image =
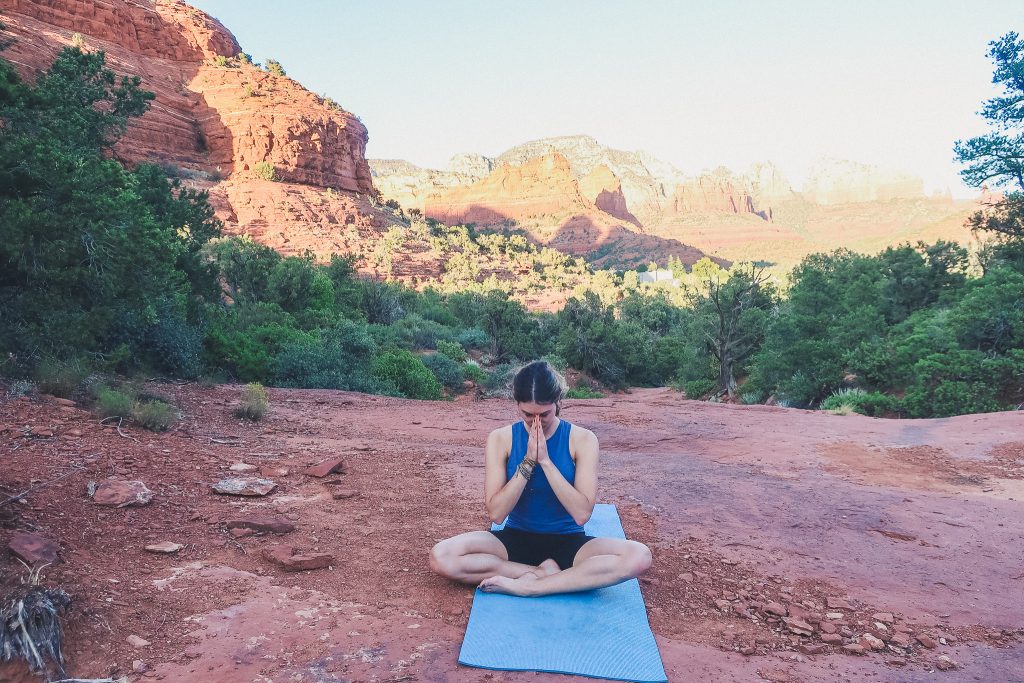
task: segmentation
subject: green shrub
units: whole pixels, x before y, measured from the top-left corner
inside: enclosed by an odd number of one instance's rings
[[[178,420],[179,414],[176,407],[162,401],[137,402],[132,412],[132,418],[143,427],[152,431],[165,431]]]
[[[579,386],[569,390],[566,395],[567,398],[576,399],[595,399],[604,398],[604,394],[589,387]]]
[[[439,352],[421,357],[421,359],[425,366],[434,374],[444,387],[456,391],[461,390],[466,376],[462,365],[446,355]]]
[[[267,161],[265,161],[256,163],[253,167],[254,172],[258,178],[269,181],[275,181],[278,179],[276,170],[273,164]]]
[[[243,391],[239,406],[235,411],[236,417],[257,421],[261,419],[265,414],[268,408],[268,396],[264,387],[258,383],[248,383]]]
[[[684,382],[682,386],[685,394],[687,398],[699,399],[710,394],[716,390],[718,386],[717,381],[709,379],[698,379]]]
[[[35,384],[33,382],[26,380],[17,380],[10,385],[7,390],[7,397],[10,399],[15,399],[33,394],[36,390]]]
[[[490,339],[486,332],[477,328],[469,328],[460,333],[456,340],[464,349],[479,349],[486,348],[490,343]]]
[[[458,363],[464,363],[467,358],[467,354],[461,345],[456,342],[442,339],[437,341],[437,349],[438,353],[443,355]]]
[[[442,397],[441,384],[420,359],[406,349],[386,351],[375,359],[372,365],[372,375],[382,381],[393,384],[405,397],[423,400],[438,400]]]
[[[216,55],[213,60],[215,66],[220,67],[228,67],[229,65],[227,57],[220,55]]]
[[[62,361],[54,359],[44,359],[37,367],[34,374],[35,382],[39,392],[65,398],[70,397],[88,375],[88,371],[80,361]]]
[[[412,313],[392,324],[393,332],[397,335],[400,345],[411,350],[434,349],[439,341],[452,341],[457,333],[453,329],[436,322],[424,318],[418,314]]]
[[[513,376],[520,366],[512,363],[504,363],[497,366],[492,370],[483,383],[485,395],[490,396],[507,398],[511,398],[511,387]]]
[[[135,397],[129,392],[116,390],[102,385],[96,391],[96,411],[102,418],[115,417],[130,418],[135,404]]]
[[[266,70],[270,73],[282,77],[286,76],[286,72],[280,63],[273,59],[268,58],[265,62]]]
[[[474,382],[478,385],[486,381],[488,374],[478,365],[474,362],[470,361],[463,364],[462,366],[465,378]]]
[[[327,388],[394,395],[400,392],[395,385],[379,381],[370,372],[373,357],[378,347],[366,325],[343,319],[333,329],[320,331],[317,335],[306,336],[301,340],[285,345],[277,355],[275,362],[274,377],[277,385],[286,387]]]
[[[868,392],[858,388],[837,390],[822,402],[820,408],[824,410],[838,411],[844,406],[857,413],[868,416],[879,417],[891,412],[895,412],[898,408],[898,400],[879,392]]]

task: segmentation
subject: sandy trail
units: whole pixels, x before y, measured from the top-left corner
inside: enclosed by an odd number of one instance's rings
[[[37,531],[61,543],[63,562],[46,570],[47,581],[65,586],[77,600],[67,629],[72,672],[83,677],[123,672],[134,680],[296,683],[335,681],[569,681],[572,677],[473,670],[455,664],[471,601],[471,589],[442,581],[426,570],[426,552],[437,539],[487,525],[482,505],[482,446],[489,430],[514,419],[510,403],[498,400],[427,403],[328,391],[271,390],[272,411],[261,424],[240,423],[230,415],[237,388],[153,385],[179,402],[185,418],[166,435],[129,429],[138,442],[122,438],[84,411],[45,400],[0,403],[0,486],[13,492],[82,464],[82,472],[29,495],[0,534],[5,543],[17,528]],[[652,546],[656,563],[641,584],[670,679],[729,681],[1024,681],[1024,543],[1024,412],[924,421],[889,421],[761,406],[743,407],[682,401],[669,390],[651,389],[599,400],[567,402],[562,417],[595,430],[602,442],[601,501],[617,503],[627,534]],[[891,612],[900,626],[948,641],[933,651],[916,644],[910,657],[881,652],[853,657],[832,646],[815,655],[800,652],[801,639],[742,610],[764,597],[822,613],[828,596],[847,599],[846,621],[852,631],[862,630],[875,612]],[[105,509],[87,500],[86,483],[110,477],[144,480],[157,497],[145,508]],[[213,495],[209,487],[236,461],[260,465],[279,487],[264,499]],[[289,574],[262,558],[262,549],[279,542],[333,554],[332,568]],[[231,537],[221,522],[250,511],[287,515],[298,528],[286,536]],[[303,469],[335,454],[346,457],[347,469],[333,486],[302,474]],[[142,546],[167,539],[186,546],[173,556],[147,554]],[[8,586],[16,582],[17,564],[7,555],[0,562]],[[934,672],[940,654],[960,663],[954,670]],[[125,641],[132,633],[153,643],[137,650]],[[338,501],[330,493],[342,486],[358,494]],[[0,669],[0,681],[20,679],[11,667]],[[53,437],[32,436],[30,428],[53,430]],[[144,662],[148,672],[132,673],[134,660]]]

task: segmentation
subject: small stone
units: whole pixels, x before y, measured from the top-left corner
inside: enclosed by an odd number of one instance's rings
[[[885,648],[885,643],[875,636],[869,633],[867,633],[861,636],[860,643],[863,646],[872,650],[881,650]]]
[[[883,613],[881,612],[873,614],[871,618],[874,620],[882,622],[890,625],[894,623],[894,616],[890,613]]]
[[[332,498],[336,500],[352,498],[358,495],[358,491],[351,489],[338,489],[331,492]]]
[[[679,578],[684,582],[689,583],[694,582],[694,575],[688,572],[686,573],[680,574]]]
[[[149,646],[152,643],[134,634],[127,636],[127,642],[131,645],[136,648],[141,648]]]
[[[957,668],[958,664],[946,655],[940,655],[936,663],[936,668],[942,671],[946,671],[951,670]]]
[[[745,646],[740,651],[742,655],[747,656],[753,656],[756,652],[755,647]]]
[[[343,473],[345,469],[345,460],[340,457],[333,457],[325,460],[305,470],[305,474],[319,478],[323,478],[334,473]]]
[[[44,438],[50,438],[54,436],[54,432],[52,429],[32,426],[30,429],[30,434],[35,437]]]
[[[728,600],[720,599],[716,599],[714,602],[715,606],[720,610],[727,611],[731,609],[731,604]]]
[[[849,645],[844,645],[842,649],[848,654],[855,655],[861,655],[865,653],[865,648],[859,644],[847,644]]]
[[[60,548],[59,544],[38,534],[25,532],[18,532],[13,536],[8,544],[8,549],[23,561],[30,566],[38,564],[53,564],[57,559],[57,554]]]
[[[834,620],[843,619],[845,615],[841,612],[827,612],[825,616],[829,619]]]
[[[254,472],[259,469],[257,466],[242,462],[231,464],[228,469],[233,472],[243,473]]]
[[[937,646],[937,642],[929,636],[925,634],[921,634],[916,636],[916,640],[923,646],[928,649],[935,649]]]
[[[287,571],[300,571],[318,569],[328,567],[334,563],[334,556],[326,553],[302,552],[292,546],[278,545],[264,549],[263,557],[269,561],[280,566]]]
[[[148,665],[144,661],[140,660],[133,660],[133,672],[140,674],[146,673],[149,669]]]
[[[790,632],[800,635],[809,636],[813,634],[813,627],[804,621],[793,617],[784,617],[782,620],[786,625]]]
[[[67,432],[68,437],[69,436],[75,437],[79,437],[83,436],[83,432],[81,430],[77,429],[72,429]]]
[[[906,665],[906,660],[898,658],[891,658],[887,660],[888,665],[899,666],[901,667]]]
[[[285,517],[278,515],[260,515],[244,518],[230,519],[225,521],[225,525],[229,530],[240,529],[247,529],[261,533],[287,534],[295,530],[295,525]]]
[[[851,609],[850,605],[845,599],[838,597],[833,597],[831,596],[826,598],[827,607],[831,609]]]
[[[219,494],[241,496],[266,496],[276,488],[276,483],[271,480],[253,477],[230,477],[222,480],[213,485],[213,490]]]
[[[71,407],[75,407],[76,403],[72,400],[63,398],[56,397],[52,399],[53,403],[54,403],[60,406]]]
[[[798,650],[805,655],[817,655],[823,653],[827,649],[825,644],[802,644],[798,646]]]
[[[277,478],[286,477],[290,474],[290,470],[288,468],[278,467],[264,467],[261,470],[261,475],[268,478],[279,477]]]
[[[93,502],[101,505],[121,508],[132,506],[144,506],[150,503],[154,494],[142,481],[105,480],[99,483],[93,495]]]
[[[256,533],[254,530],[245,528],[233,528],[228,530],[228,533],[234,538],[242,538],[255,535]]]
[[[762,611],[766,613],[782,617],[788,616],[789,613],[786,607],[777,602],[770,602],[763,606]]]
[[[831,633],[821,634],[821,640],[826,643],[833,645],[839,645],[843,643],[843,637],[838,634]]]
[[[898,631],[889,638],[890,643],[899,647],[904,648],[910,647],[911,643],[911,639],[909,635]]]
[[[819,623],[819,628],[822,633],[833,634],[837,632],[837,627],[833,624],[827,621],[823,621]]]
[[[152,553],[172,554],[177,552],[184,547],[182,544],[167,541],[162,542],[145,546],[145,550]]]

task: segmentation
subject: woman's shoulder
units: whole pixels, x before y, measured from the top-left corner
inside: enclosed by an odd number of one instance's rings
[[[587,444],[596,444],[598,440],[596,436],[592,431],[572,422],[571,424],[571,429],[569,437],[571,446]]]
[[[512,424],[497,428],[491,431],[489,435],[488,440],[490,443],[505,444],[511,445],[512,440],[514,424],[513,426]]]

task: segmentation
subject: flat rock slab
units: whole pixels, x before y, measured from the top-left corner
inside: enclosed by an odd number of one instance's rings
[[[15,534],[8,544],[10,550],[28,565],[43,564],[53,564],[57,559],[57,554],[60,548],[59,544],[38,534],[24,532],[20,532]]]
[[[352,498],[358,495],[358,491],[351,489],[337,489],[331,491],[332,498],[336,500]]]
[[[262,515],[244,518],[230,519],[226,520],[225,524],[228,529],[248,529],[256,532],[265,533],[286,534],[296,529],[295,524],[283,516],[277,515]]]
[[[259,468],[258,466],[242,462],[231,464],[228,469],[233,472],[244,473],[256,472]]]
[[[263,554],[265,559],[281,567],[286,571],[294,572],[324,568],[330,566],[334,563],[334,556],[326,553],[317,553],[306,551],[301,551],[293,546],[283,545],[276,545],[264,549]]]
[[[305,470],[305,474],[313,477],[322,478],[334,473],[344,472],[345,468],[345,460],[339,456],[334,458],[329,458]]]
[[[98,504],[106,506],[122,507],[135,506],[143,506],[150,503],[154,494],[142,481],[130,481],[109,480],[99,483],[93,496],[93,501]]]
[[[184,547],[182,544],[180,544],[168,541],[164,541],[159,543],[147,545],[144,549],[149,552],[167,554],[175,553]]]
[[[213,490],[220,494],[226,495],[249,496],[265,496],[274,490],[277,485],[272,480],[253,477],[230,477],[222,480],[213,485]]]

